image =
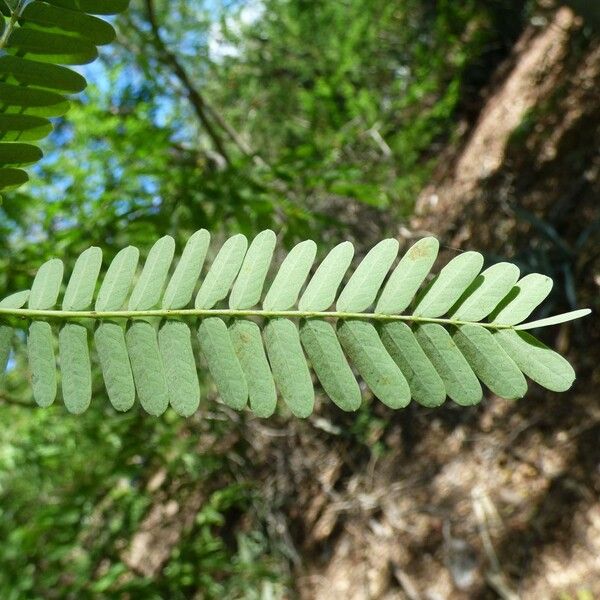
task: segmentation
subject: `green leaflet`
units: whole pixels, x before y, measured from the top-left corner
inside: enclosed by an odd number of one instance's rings
[[[87,337],[87,329],[82,325],[67,323],[59,332],[59,353],[62,378],[62,391],[64,403],[68,411],[74,414],[82,414],[90,405],[92,391],[91,386],[91,367]]]
[[[314,402],[314,391],[310,374],[301,345],[298,330],[295,324],[288,319],[279,318],[268,321],[264,329],[264,339],[275,382],[282,398],[294,415],[301,418],[306,418],[312,413]]]
[[[4,325],[0,325],[0,383],[5,372],[10,354],[14,332],[13,328]],[[0,301],[0,308],[20,308],[24,306],[29,297],[29,290],[18,292],[7,297]]]
[[[358,266],[341,292],[336,304],[336,310],[343,312],[361,312],[368,308],[374,301],[379,290],[398,252],[399,242],[394,239],[387,239],[380,242],[370,250]]]
[[[191,333],[188,325],[180,321],[168,321],[160,328],[158,336],[159,347],[165,372],[171,407],[181,416],[190,416],[197,410],[200,400],[200,389],[196,369],[196,365],[191,343]]]
[[[497,341],[489,330],[477,325],[462,325],[453,333],[452,337],[458,347],[479,379],[495,394],[505,399],[515,399],[523,397],[527,391],[527,383],[521,372],[515,363],[508,355]]]
[[[436,318],[446,314],[476,277],[483,264],[483,256],[479,253],[470,251],[462,254],[451,260],[441,271],[430,287],[417,303],[413,315]]]
[[[270,230],[265,230],[256,236],[249,247],[240,270],[229,297],[229,307],[233,309],[246,309],[254,306],[259,303],[265,281],[272,258],[276,242],[276,234]]]
[[[95,311],[113,311],[120,310],[123,306],[131,288],[139,258],[139,250],[132,245],[121,250],[115,257],[111,263],[100,287],[95,305]]]
[[[501,262],[491,266],[476,277],[473,283],[469,286],[450,313],[452,317],[458,320],[477,322],[488,316],[511,290],[519,278],[519,270],[517,266],[510,263]]]
[[[265,418],[271,416],[276,409],[277,397],[273,376],[266,356],[260,329],[256,323],[243,319],[235,321],[230,327],[229,331],[234,350],[242,368],[247,383],[251,410],[259,417]]]
[[[410,401],[410,391],[406,380],[397,365],[387,352],[374,326],[366,321],[349,320],[342,321],[337,330],[339,339],[347,355],[374,394],[381,402],[394,409],[405,407]]]
[[[523,373],[543,387],[552,391],[561,392],[568,390],[571,386],[575,378],[575,373],[568,361],[526,332],[505,329],[497,331],[493,335]]]
[[[381,328],[381,339],[386,349],[398,366],[407,380],[412,397],[419,403],[427,407],[434,407],[442,405],[446,397],[446,392],[443,381],[417,341],[413,332],[407,324],[401,322],[385,323]]]
[[[22,26],[47,28],[72,33],[90,40],[96,45],[102,45],[110,43],[115,38],[115,33],[111,25],[105,21],[78,11],[66,10],[48,3],[38,2],[31,2],[23,12],[21,22]]]
[[[158,305],[168,274],[173,259],[175,248],[175,243],[173,238],[169,236],[164,236],[155,243],[150,250],[139,279],[132,292],[128,305],[128,310],[143,310],[152,308]]]
[[[525,330],[558,324],[581,318],[590,314],[591,314],[591,310],[587,308],[585,309],[580,309],[557,315],[541,319],[524,324],[515,326],[515,330]]]
[[[169,397],[164,369],[159,350],[156,329],[146,321],[133,321],[126,334],[126,344],[130,360],[135,385],[142,407],[151,415],[158,416],[164,413],[169,403]]]
[[[182,255],[172,276],[168,284],[162,300],[162,307],[165,308],[175,309],[185,307],[190,301],[205,260],[210,240],[210,235],[207,230],[202,229],[194,233],[189,239],[183,251]]]
[[[337,406],[346,411],[355,411],[360,407],[362,400],[361,391],[343,352],[332,325],[323,320],[315,319],[308,319],[301,324],[300,331],[300,339],[315,372],[324,390]]]
[[[135,401],[135,387],[123,327],[118,324],[107,322],[101,324],[95,332],[94,339],[96,348],[99,358],[103,376],[109,399],[114,408],[119,411],[127,411],[132,407]]]
[[[47,117],[56,117],[61,116],[67,112],[69,108],[69,102],[60,94],[45,90],[41,90],[34,88],[27,88],[12,84],[0,83],[0,95],[3,107],[2,112],[7,113],[15,113]]]
[[[264,310],[286,310],[292,307],[297,301],[300,291],[306,280],[315,259],[317,246],[313,240],[307,240],[298,244],[291,250],[282,263],[264,300],[263,305]]]
[[[299,310],[304,311],[324,311],[330,308],[334,301],[339,287],[346,272],[350,266],[354,253],[354,246],[349,242],[342,242],[332,249],[321,263],[310,280],[298,304]]]
[[[0,190],[8,190],[16,188],[29,180],[29,178],[26,172],[19,169],[9,168],[0,168]]]
[[[490,316],[490,320],[496,323],[512,325],[518,324],[525,320],[542,301],[547,297],[551,290],[553,285],[552,279],[544,275],[533,273],[522,278],[494,311]]]
[[[202,319],[198,331],[198,338],[201,350],[204,356],[223,402],[235,410],[240,410],[245,407],[248,397],[248,387],[239,361],[235,353],[229,333],[223,320],[215,317]]]
[[[32,309],[37,309],[44,310],[53,308],[56,303],[61,286],[64,268],[62,261],[59,259],[51,259],[43,264],[38,271],[34,279],[29,297],[28,306]]]
[[[82,65],[90,63],[98,57],[96,46],[87,39],[48,31],[33,29],[24,27],[14,29],[5,47],[12,50],[16,53],[41,62],[48,62],[56,64],[77,65]]]
[[[27,340],[29,364],[31,372],[33,393],[36,403],[42,407],[48,407],[54,402],[57,391],[57,383],[56,364],[54,350],[54,340],[50,325],[42,320],[31,323]]]
[[[447,395],[455,402],[460,405],[467,406],[477,404],[482,399],[482,390],[479,382],[473,371],[449,334],[442,326],[434,323],[420,324],[415,329],[415,335],[422,348],[440,375],[444,383]]]
[[[19,57],[8,56],[0,56],[0,75],[4,82],[55,90],[66,93],[78,93],[84,90],[87,82],[81,75],[65,67],[43,63]]]
[[[38,140],[48,135],[52,130],[52,124],[48,119],[41,117],[31,115],[9,114],[0,114],[0,140],[5,141],[14,141],[25,142]]]
[[[35,162],[41,159],[43,155],[40,149],[35,146],[30,144],[12,143],[0,143],[0,164],[11,164],[15,166],[24,166]]]
[[[439,243],[435,237],[425,237],[414,244],[401,259],[391,275],[380,296],[375,309],[375,313],[394,314],[400,314],[410,303],[432,267],[438,255]]]
[[[30,291],[28,290],[18,292],[14,293],[1,300],[0,301],[0,308],[20,308],[24,306],[27,302],[30,296]]]
[[[224,299],[227,295],[240,269],[247,247],[247,240],[244,235],[238,234],[225,241],[213,262],[199,290],[195,300],[195,308],[200,309],[210,309],[218,302]]]
[[[62,306],[63,310],[83,310],[89,307],[91,304],[102,261],[102,252],[100,248],[96,247],[90,247],[79,256],[75,264],[64,295]]]

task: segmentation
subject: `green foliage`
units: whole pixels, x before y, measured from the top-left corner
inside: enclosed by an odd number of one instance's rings
[[[260,518],[259,487],[240,474],[235,481],[225,481],[214,491],[208,491],[187,535],[176,547],[161,573],[149,578],[133,571],[123,558],[124,544],[141,528],[145,515],[164,489],[154,490],[147,485],[147,478],[161,469],[166,473],[165,489],[175,482],[180,501],[190,491],[206,489],[212,479],[230,474],[233,463],[226,454],[198,449],[198,440],[213,435],[225,436],[231,433],[227,423],[214,424],[169,418],[149,419],[139,410],[117,415],[109,406],[94,405],[78,419],[64,420],[60,410],[31,411],[8,407],[3,415],[12,423],[0,431],[0,493],[1,505],[0,534],[4,542],[0,548],[0,588],[3,600],[42,599],[55,590],[58,597],[105,598],[129,596],[136,598],[189,598],[199,588],[207,600],[223,598],[267,598],[265,591],[283,579],[281,568],[275,561],[277,553],[266,536]],[[230,522],[244,512],[245,526],[239,528],[234,536],[228,536]]]
[[[35,181],[4,199],[7,212],[20,223],[19,207],[31,206],[25,226],[37,223],[47,232],[54,218],[73,216],[55,235],[66,244],[80,240],[72,225],[86,228],[94,243],[119,248],[130,243],[143,244],[167,231],[194,231],[204,226],[214,231],[225,223],[248,236],[268,227],[284,232],[286,244],[311,237],[318,228],[338,231],[333,243],[345,239],[340,226],[356,202],[388,210],[394,219],[408,215],[419,192],[437,163],[440,147],[455,134],[465,112],[464,99],[474,84],[491,73],[489,58],[502,51],[522,21],[522,10],[508,2],[425,3],[415,0],[390,2],[363,0],[346,4],[279,0],[258,3],[259,17],[246,22],[236,12],[248,10],[246,3],[224,3],[222,15],[213,4],[197,0],[176,3],[153,0],[164,44],[184,69],[194,90],[200,93],[229,160],[224,160],[194,111],[189,94],[154,43],[144,2],[134,3],[119,21],[120,39],[85,74],[93,83],[53,137],[53,150],[37,170]],[[213,117],[215,112],[251,150],[242,151]],[[28,255],[50,253],[50,244],[27,250]],[[226,46],[223,55],[214,46],[214,39],[222,37]],[[39,206],[50,197],[52,206]],[[127,220],[127,232],[118,231]]]
[[[565,391],[576,376],[567,361],[522,330],[530,326],[522,323],[550,292],[552,280],[537,273],[520,278],[516,266],[501,262],[481,272],[484,257],[472,251],[459,254],[421,288],[437,256],[438,242],[428,237],[413,245],[390,272],[400,248],[396,239],[383,240],[368,252],[341,287],[354,250],[348,242],[333,248],[310,278],[317,248],[310,239],[295,245],[275,272],[261,303],[275,247],[275,234],[269,230],[259,233],[250,244],[242,233],[225,240],[198,286],[198,281],[209,247],[209,233],[203,229],[191,236],[174,271],[175,240],[167,235],[151,247],[139,277],[134,277],[139,253],[135,248],[124,249],[114,258],[101,285],[93,311],[89,311],[101,268],[101,251],[94,246],[79,255],[65,291],[61,309],[55,310],[63,274],[63,261],[54,258],[40,266],[29,295],[21,293],[3,300],[0,315],[23,317],[31,321],[27,342],[35,400],[43,407],[52,404],[58,390],[52,327],[45,319],[63,321],[58,342],[63,400],[68,411],[79,414],[88,408],[93,393],[87,328],[96,325],[94,339],[110,401],[120,411],[133,406],[135,388],[142,407],[153,416],[163,414],[169,406],[185,417],[196,411],[201,400],[189,321],[199,319],[197,341],[223,402],[234,410],[244,409],[250,397],[250,407],[265,418],[275,410],[276,389],[294,416],[308,417],[314,409],[314,391],[307,358],[326,392],[342,410],[357,410],[362,398],[348,359],[378,399],[393,409],[405,407],[412,397],[425,406],[439,406],[447,395],[461,406],[480,402],[483,382],[493,393],[505,398],[521,398],[528,388],[523,373],[550,390]],[[11,337],[4,325],[1,352],[5,364]],[[549,319],[550,324],[588,314],[583,310]],[[197,286],[193,309],[187,307]],[[412,311],[401,313],[412,301]],[[328,320],[337,319],[337,330]]]
[[[87,13],[109,15],[124,11],[130,0],[113,0],[109,2],[100,0],[52,0],[48,2],[19,0],[13,8],[0,0],[0,95],[1,99],[0,118],[0,191],[19,186],[29,178],[20,167],[36,162],[42,157],[41,152],[35,145],[20,143],[38,140],[48,135],[53,129],[48,117],[59,117],[68,111],[69,103],[63,94],[80,92],[86,87],[85,78],[59,64],[80,65],[93,61],[97,56],[96,46],[110,43],[115,36],[111,24]]]

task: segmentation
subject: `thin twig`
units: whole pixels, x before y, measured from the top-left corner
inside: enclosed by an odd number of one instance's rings
[[[5,48],[8,43],[9,39],[17,24],[18,20],[22,15],[22,13],[27,5],[29,0],[19,0],[0,38],[0,49]]]
[[[208,109],[205,99],[193,85],[187,72],[178,60],[176,56],[168,49],[160,33],[160,29],[156,17],[153,0],[145,0],[148,18],[154,37],[155,45],[162,57],[163,61],[171,66],[175,75],[187,92],[190,102],[197,116],[211,139],[217,150],[229,165],[231,162],[228,153],[219,135],[211,122],[207,113]]]

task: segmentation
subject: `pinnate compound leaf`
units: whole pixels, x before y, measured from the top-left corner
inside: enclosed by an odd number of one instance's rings
[[[87,84],[82,76],[56,63],[79,65],[91,62],[98,54],[96,46],[108,43],[114,39],[115,33],[111,23],[87,14],[87,9],[92,3],[82,0],[29,1],[25,2],[1,2],[2,13],[0,22],[4,29],[3,49],[0,59],[0,95],[2,102],[0,109],[0,139],[15,147],[13,154],[0,151],[0,191],[15,188],[28,180],[27,172],[13,167],[36,162],[42,156],[38,149],[37,155],[28,152],[27,159],[23,160],[24,141],[41,139],[52,131],[52,123],[44,117],[64,115],[69,107],[69,101],[61,94],[81,92]],[[94,6],[103,14],[113,14],[125,9],[128,4],[127,0],[106,0]],[[14,22],[13,15],[18,25],[10,30],[8,23]],[[18,14],[10,14],[18,10]]]
[[[585,309],[514,326],[493,322],[494,318],[512,322],[524,319],[550,290],[549,279],[535,273],[516,282],[519,269],[504,262],[480,273],[482,256],[469,251],[450,262],[430,285],[418,291],[437,253],[437,242],[429,237],[409,248],[380,291],[397,253],[397,241],[385,240],[364,257],[339,295],[337,310],[331,308],[354,253],[351,243],[340,244],[324,258],[297,302],[314,262],[316,246],[311,240],[295,246],[277,270],[262,307],[258,307],[274,250],[275,235],[270,230],[256,236],[250,247],[242,234],[225,241],[200,285],[199,278],[208,249],[209,233],[202,230],[191,237],[169,280],[175,242],[168,235],[153,246],[130,297],[130,291],[136,276],[139,253],[133,246],[120,252],[111,263],[97,293],[94,311],[87,309],[93,301],[101,260],[101,250],[92,247],[78,258],[58,310],[56,309],[64,270],[60,260],[50,260],[39,269],[30,292],[17,293],[0,301],[0,367],[6,368],[17,317],[30,322],[27,344],[35,399],[41,406],[52,404],[57,392],[56,338],[48,321],[61,323],[58,344],[63,396],[67,410],[80,414],[91,402],[91,376],[88,331],[95,330],[93,338],[110,401],[117,410],[127,410],[135,403],[136,391],[144,410],[160,416],[169,406],[185,417],[198,410],[200,392],[190,326],[199,318],[198,341],[222,401],[240,411],[250,399],[250,409],[263,418],[275,412],[278,392],[294,414],[306,418],[313,410],[315,400],[311,367],[325,392],[342,410],[356,410],[363,400],[353,367],[380,400],[394,409],[406,406],[411,398],[427,407],[440,406],[447,395],[458,404],[475,405],[482,397],[480,381],[501,397],[518,398],[526,392],[525,374],[551,390],[562,391],[570,386],[575,375],[567,361],[521,330],[558,323],[589,314]],[[420,315],[400,314],[413,299]],[[187,308],[197,285],[196,311]],[[375,313],[359,314],[375,304]],[[82,318],[74,322],[72,311]]]

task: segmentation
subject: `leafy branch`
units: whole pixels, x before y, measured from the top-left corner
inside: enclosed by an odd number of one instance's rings
[[[21,168],[41,160],[42,151],[33,143],[47,136],[53,129],[49,118],[63,116],[70,108],[65,94],[80,93],[87,84],[83,77],[63,65],[80,65],[92,62],[98,56],[97,47],[113,41],[115,33],[111,24],[91,14],[110,15],[127,9],[129,0],[68,0],[45,2],[37,0],[20,0],[12,10],[2,3],[0,11],[4,13],[4,29],[0,38],[0,94],[2,101],[0,108],[0,191],[17,187],[28,180],[28,174]]]

